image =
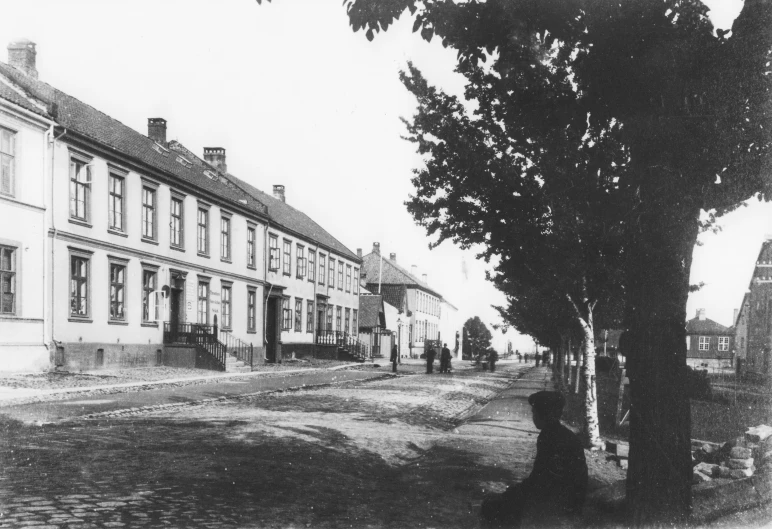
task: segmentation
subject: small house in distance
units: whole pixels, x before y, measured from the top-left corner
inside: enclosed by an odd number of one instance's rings
[[[734,329],[726,327],[706,317],[705,309],[698,309],[695,318],[686,322],[687,360],[687,365],[694,367],[707,367],[718,368],[731,366],[733,359],[733,349]]]

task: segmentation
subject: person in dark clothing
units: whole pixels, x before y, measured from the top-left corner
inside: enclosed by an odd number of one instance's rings
[[[440,373],[448,373],[450,368],[451,353],[447,346],[447,343],[445,343],[441,351],[440,358]]]
[[[529,396],[534,424],[540,431],[537,441],[537,452],[532,472],[525,480],[509,487],[504,493],[484,501],[481,508],[481,516],[490,524],[500,524],[518,528],[524,525],[535,527],[551,527],[572,526],[581,513],[588,485],[588,471],[583,448],[577,437],[559,422],[566,399],[559,392],[541,391]]]
[[[427,364],[426,373],[431,375],[433,372],[433,363],[436,355],[436,351],[432,348],[429,348],[426,352],[426,360]]]
[[[535,364],[537,368],[540,364],[541,358],[541,354],[538,352],[536,352],[535,355]]]
[[[395,343],[392,348],[391,353],[390,360],[392,363],[392,372],[396,373],[397,371],[398,355],[398,349]]]
[[[489,354],[489,367],[491,372],[495,372],[495,364],[498,359],[498,354],[495,350],[491,350]]]

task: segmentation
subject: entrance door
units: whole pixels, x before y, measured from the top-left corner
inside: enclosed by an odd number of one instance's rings
[[[182,294],[182,290],[172,288],[170,294],[170,325],[171,341],[176,343],[177,339],[180,319],[180,312],[181,306],[180,299]]]
[[[276,362],[276,356],[278,336],[277,337],[278,323],[278,298],[268,298],[267,307],[265,335],[266,337],[266,359],[270,362]]]

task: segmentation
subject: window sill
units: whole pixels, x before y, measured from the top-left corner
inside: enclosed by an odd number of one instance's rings
[[[69,223],[89,228],[90,228],[94,227],[87,221],[82,219],[70,218],[68,220]]]
[[[170,245],[170,249],[184,253],[185,253],[185,248],[180,246]]]
[[[290,277],[291,275],[291,273],[285,272],[282,274],[287,277]]]
[[[68,319],[69,322],[86,323],[91,323],[94,321],[90,318],[86,317],[78,317],[70,316]]]
[[[203,253],[199,251],[198,253],[197,251],[197,256],[209,259],[210,257],[211,256],[207,253]]]
[[[108,228],[107,232],[112,235],[120,236],[121,237],[128,238],[128,234],[122,231],[115,229]]]
[[[112,320],[108,320],[108,325],[112,325],[127,326],[129,325],[129,323],[125,321]]]
[[[222,258],[221,256],[220,261],[225,263],[232,264],[232,260],[229,258]]]
[[[144,237],[142,237],[141,240],[142,242],[158,246],[159,244],[159,242],[157,240],[151,239]]]
[[[247,269],[256,271],[257,270],[256,266],[252,265],[253,266],[247,265]]]
[[[247,334],[257,334],[256,331],[257,330],[247,330]]]
[[[142,322],[141,325],[143,327],[150,327],[157,328],[159,327],[158,323],[146,322]]]

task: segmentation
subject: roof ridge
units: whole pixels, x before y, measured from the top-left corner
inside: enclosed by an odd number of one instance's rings
[[[25,90],[6,75],[0,75],[0,81],[33,105],[38,108],[47,115],[50,115],[50,111],[49,106],[44,103]]]

